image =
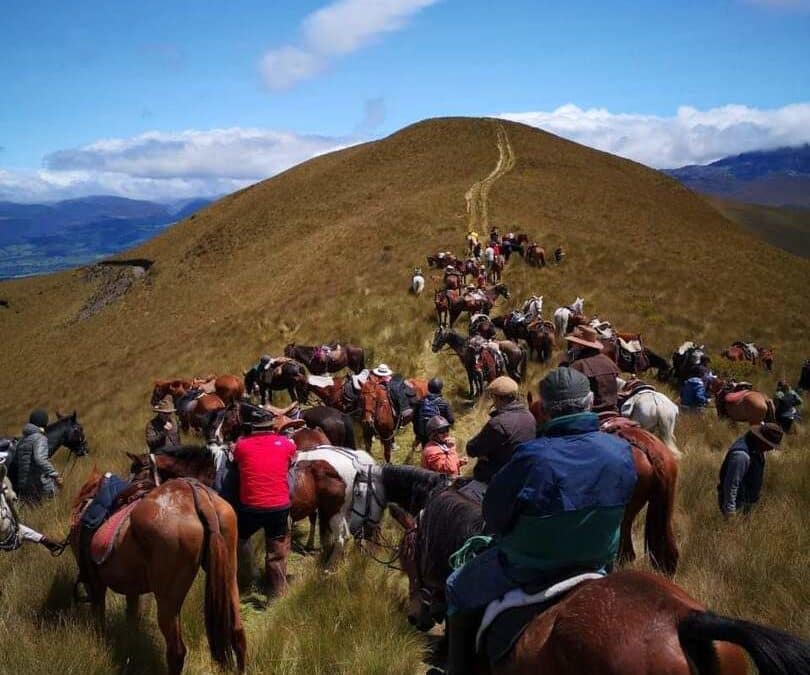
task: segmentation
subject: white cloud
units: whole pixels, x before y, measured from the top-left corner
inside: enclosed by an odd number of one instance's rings
[[[603,108],[582,109],[572,103],[551,111],[515,112],[500,113],[498,117],[532,125],[582,144],[635,160],[657,168],[672,168],[688,164],[707,163],[726,156],[754,150],[764,150],[810,142],[810,103],[797,103],[774,109],[761,109],[740,105],[728,105],[701,111],[692,107],[682,105],[672,117],[636,114],[613,113]]]
[[[0,200],[23,201],[45,201],[97,194],[113,194],[127,197],[158,200],[170,200],[195,196],[210,196],[230,192],[275,174],[312,157],[347,146],[357,140],[308,135],[261,129],[230,128],[201,131],[193,130],[172,133],[150,132],[126,139],[104,139],[82,147],[57,151],[45,157],[45,169],[22,171],[0,170]]]
[[[409,18],[439,0],[338,0],[304,17],[300,27],[301,36],[300,45],[288,45],[267,51],[259,64],[266,86],[274,91],[286,89],[323,71],[334,58],[348,54],[369,45],[382,34],[399,30],[406,26]]]

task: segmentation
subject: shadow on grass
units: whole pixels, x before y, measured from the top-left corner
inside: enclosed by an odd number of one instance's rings
[[[143,609],[138,621],[131,626],[128,622],[123,612],[108,613],[107,628],[105,635],[105,641],[110,647],[112,660],[118,665],[118,674],[123,675],[146,673],[160,673],[165,672],[166,665],[163,639],[156,640],[149,629],[149,620],[144,616]]]

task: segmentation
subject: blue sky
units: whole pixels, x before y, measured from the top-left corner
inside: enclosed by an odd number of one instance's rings
[[[189,1],[116,3],[91,1],[11,3],[4,9],[0,35],[0,199],[35,200],[102,192],[163,199],[224,192],[267,176],[318,153],[386,134],[421,118],[444,115],[505,115],[657,167],[708,161],[733,152],[810,141],[810,2],[803,0],[749,0],[661,2],[485,2],[477,0],[342,0],[315,2],[209,2]]]

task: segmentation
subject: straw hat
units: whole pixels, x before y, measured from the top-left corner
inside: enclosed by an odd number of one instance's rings
[[[572,334],[564,338],[569,342],[570,342],[601,351],[603,350],[604,346],[598,339],[598,334],[593,328],[586,326],[577,326]]]
[[[393,375],[393,372],[386,363],[381,363],[372,371],[374,375],[381,377],[389,376]]]

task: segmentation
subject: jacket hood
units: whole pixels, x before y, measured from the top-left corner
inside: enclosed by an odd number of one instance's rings
[[[37,433],[44,434],[43,429],[37,426],[30,423],[26,423],[22,430],[23,436],[28,436]]]
[[[599,430],[599,422],[598,415],[592,412],[583,412],[574,414],[561,416],[553,419],[545,423],[541,430],[541,434],[547,436],[560,436],[593,432]]]

